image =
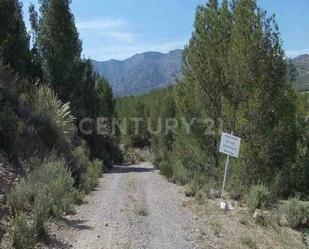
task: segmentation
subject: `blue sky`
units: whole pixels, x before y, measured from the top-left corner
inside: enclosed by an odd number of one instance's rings
[[[117,59],[125,59],[137,53],[148,51],[154,51],[167,52],[174,49],[183,48],[190,38],[193,26],[195,11],[197,5],[206,3],[206,0],[156,0],[152,1],[144,0],[73,0],[71,6],[81,38],[83,41],[83,56],[98,60]],[[309,53],[309,0],[298,0],[294,1],[288,0],[258,0],[259,5],[270,14],[275,14],[278,22],[287,56],[292,57],[305,53]],[[23,0],[25,20],[28,26],[28,9],[30,1],[37,5],[37,0]]]

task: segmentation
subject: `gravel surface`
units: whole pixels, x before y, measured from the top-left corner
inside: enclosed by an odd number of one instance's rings
[[[46,248],[107,249],[137,249],[141,248],[158,249],[218,248],[215,237],[204,222],[199,219],[190,209],[185,206],[185,198],[182,187],[170,183],[154,169],[151,163],[144,163],[139,165],[129,166],[115,166],[112,171],[100,179],[97,189],[90,195],[86,197],[86,204],[77,207],[76,214],[66,217],[64,224],[60,225],[51,225],[50,245],[40,247]]]

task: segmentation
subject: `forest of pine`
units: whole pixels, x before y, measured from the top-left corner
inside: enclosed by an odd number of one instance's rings
[[[16,179],[5,192],[2,187],[4,180],[0,179],[0,210],[7,210],[8,221],[0,224],[0,241],[3,234],[7,233],[14,249],[31,249],[46,237],[46,223],[51,219],[58,219],[73,211],[73,206],[83,203],[83,198],[95,188],[99,177],[115,165],[125,163],[137,147],[149,151],[151,161],[169,181],[186,187],[186,195],[198,198],[210,190],[221,188],[226,158],[218,149],[222,132],[232,133],[242,139],[239,158],[231,159],[226,188],[229,198],[244,203],[252,213],[257,209],[271,209],[281,200],[290,200],[292,204],[287,207],[287,216],[291,227],[295,229],[305,229],[309,227],[309,208],[305,204],[309,197],[309,92],[297,92],[291,87],[294,78],[284,51],[278,26],[274,18],[259,8],[255,0],[211,1],[197,8],[192,36],[185,48],[183,61],[184,75],[173,85],[144,95],[120,97],[115,97],[107,80],[95,72],[90,60],[82,57],[82,42],[79,37],[69,0],[40,0],[39,10],[33,4],[29,8],[31,31],[27,31],[23,18],[21,2],[17,0],[0,0],[0,155],[8,161],[8,166],[0,170],[14,172]],[[88,117],[87,130],[95,131],[98,117],[119,120],[137,118],[141,121],[139,132],[135,133],[133,121],[128,123],[128,132],[102,135],[95,132],[88,135],[81,132],[80,122]],[[149,133],[149,122],[153,130],[169,125],[166,120],[179,123],[177,128],[163,132]],[[189,134],[184,120],[205,120],[193,123]]]
[[[123,142],[131,146],[150,144],[156,166],[169,178],[182,184],[196,182],[200,189],[205,184],[216,186],[221,183],[225,160],[225,156],[219,153],[218,148],[222,131],[231,132],[242,138],[240,158],[234,161],[229,184],[231,194],[238,198],[243,197],[250,186],[257,184],[268,186],[276,198],[298,194],[304,198],[308,197],[309,192],[308,117],[309,105],[307,92],[296,92],[291,88],[292,76],[288,72],[289,66],[284,54],[277,25],[273,17],[268,18],[265,12],[259,9],[254,1],[240,1],[230,8],[226,0],[219,7],[216,1],[210,1],[209,5],[197,9],[193,35],[185,50],[184,61],[185,75],[176,85],[141,96],[134,96],[117,99],[117,116],[122,117],[138,117],[152,120],[151,124],[158,125],[157,118],[164,120],[169,117],[192,119],[210,119],[212,123],[194,124],[191,135],[186,134],[184,127],[179,127],[176,132],[166,135],[161,133],[154,136],[149,135],[146,128],[140,132],[139,136],[128,134],[122,137]],[[211,133],[204,134],[211,124]]]

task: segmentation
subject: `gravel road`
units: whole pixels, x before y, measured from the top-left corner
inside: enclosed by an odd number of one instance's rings
[[[215,238],[204,223],[188,208],[184,204],[186,198],[183,193],[183,188],[169,182],[155,170],[151,163],[143,163],[143,164],[131,166],[115,166],[112,171],[100,179],[97,189],[90,195],[86,197],[86,202],[84,205],[77,207],[76,214],[66,217],[66,226],[54,228],[49,248],[102,249],[137,249],[141,248],[152,249],[179,249],[202,248],[217,248]]]

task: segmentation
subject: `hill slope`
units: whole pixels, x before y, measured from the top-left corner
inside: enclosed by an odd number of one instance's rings
[[[96,71],[103,75],[110,82],[115,94],[119,96],[128,95],[142,94],[158,88],[165,87],[174,82],[176,77],[180,76],[182,72],[183,50],[175,50],[166,54],[155,52],[148,52],[135,55],[132,57],[122,61],[115,60],[111,60],[103,62],[96,61],[92,61]],[[292,62],[296,69],[296,79],[292,86],[297,90],[302,91],[309,91],[309,55],[302,55],[293,59]]]
[[[297,72],[296,76],[296,80],[294,84],[295,89],[302,91],[309,91],[309,55],[307,54],[296,57],[292,60],[293,64],[295,67]]]
[[[148,52],[135,55],[132,57],[123,61],[111,60],[104,62],[93,61],[93,64],[96,70],[106,78],[110,83],[116,95],[125,95],[145,93],[157,88],[164,87],[172,82],[177,76],[181,75],[182,69],[182,50],[175,50],[166,54],[155,52]]]

